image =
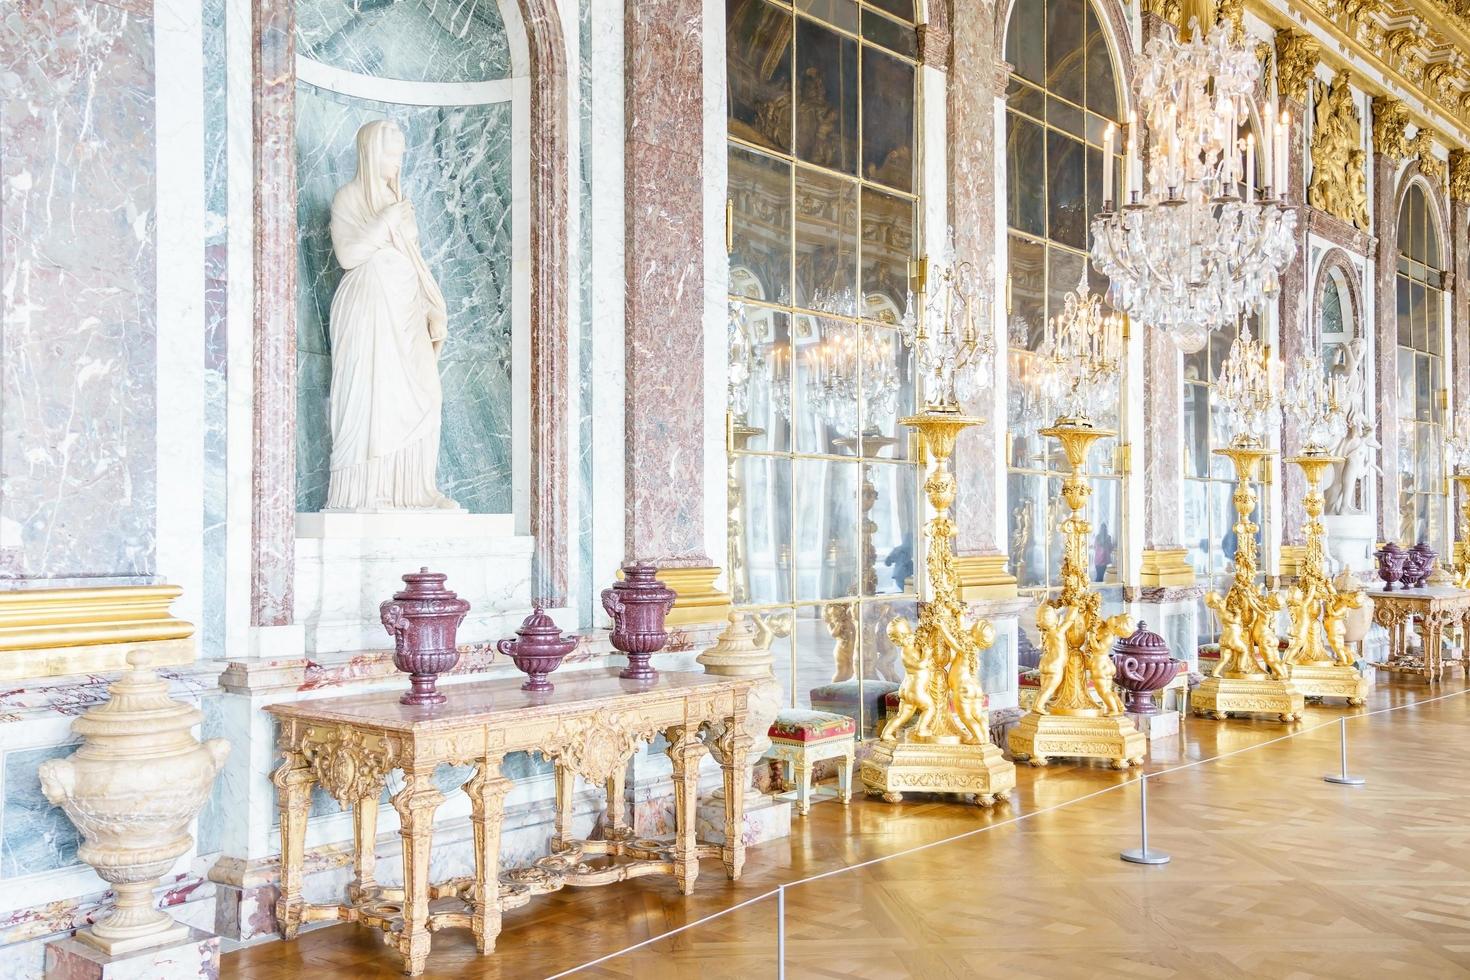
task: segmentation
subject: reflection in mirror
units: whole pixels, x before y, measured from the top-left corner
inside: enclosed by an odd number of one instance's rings
[[[857,185],[833,176],[798,167],[796,178],[796,306],[848,316],[856,316],[857,236],[858,194]]]
[[[863,172],[867,179],[904,191],[912,191],[914,117],[913,104],[915,84],[913,66],[873,48],[865,47],[862,55],[863,85]],[[881,22],[883,18],[872,18]]]
[[[733,589],[746,597],[742,600],[756,605],[790,601],[791,556],[786,544],[790,539],[791,517],[791,462],[788,458],[760,456],[733,456],[732,469],[739,482],[739,492],[731,503],[731,534],[738,546],[739,562],[731,559]]]
[[[823,459],[796,459],[794,468],[795,514],[795,563],[796,597],[797,601],[832,599],[855,595],[857,591],[859,550],[857,522],[860,474],[858,462]]]
[[[729,199],[731,203],[731,293],[742,297],[782,304],[790,302],[790,276],[792,221],[791,206],[791,165],[732,145],[729,152]]]
[[[828,169],[850,174],[856,173],[858,122],[858,100],[857,43],[813,22],[801,17],[796,27],[797,67],[795,125],[796,156],[802,160]]]
[[[793,127],[791,57],[792,18],[790,12],[764,0],[727,0],[727,29],[726,33],[729,133],[745,141],[784,152],[791,152]]]
[[[792,402],[791,347],[788,313],[764,307],[732,303],[727,384],[732,425],[732,448],[738,451],[788,451]],[[731,268],[732,284],[741,277],[741,269]]]

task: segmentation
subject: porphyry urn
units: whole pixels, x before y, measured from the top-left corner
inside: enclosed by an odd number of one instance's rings
[[[1172,658],[1166,641],[1159,634],[1148,629],[1146,623],[1140,622],[1135,632],[1116,643],[1112,657],[1117,670],[1116,681],[1130,696],[1125,711],[1137,714],[1151,714],[1158,710],[1152,698],[1153,692],[1163,689],[1175,678],[1184,664]]]
[[[528,674],[528,680],[522,684],[522,690],[535,692],[552,690],[554,686],[546,677],[560,666],[564,658],[575,649],[578,640],[575,636],[563,633],[550,616],[546,615],[541,607],[537,606],[516,631],[517,637],[498,640],[497,648],[500,653],[511,658],[516,667]]]
[[[193,847],[188,827],[203,805],[231,749],[227,740],[216,738],[201,744],[190,731],[204,718],[198,709],[169,697],[167,683],[147,668],[148,653],[136,650],[127,657],[132,669],[109,687],[110,699],[73,722],[73,730],[85,743],[69,758],[48,760],[38,768],[43,792],[52,804],[61,807],[84,838],[76,855],[113,887],[116,908],[106,917],[76,937],[114,956],[186,939],[188,928],[154,906],[153,890],[177,859]]]
[[[603,608],[613,620],[612,645],[627,656],[628,663],[619,676],[625,679],[650,680],[657,678],[657,672],[649,663],[652,655],[663,648],[668,639],[664,620],[676,600],[676,593],[656,579],[657,567],[646,563],[635,563],[622,566],[623,579],[601,592]]]
[[[437,676],[452,669],[460,659],[456,643],[457,629],[470,608],[470,604],[445,587],[446,575],[429,571],[425,566],[417,572],[404,575],[405,588],[380,605],[381,622],[395,641],[394,663],[398,670],[410,673],[411,690],[399,699],[405,705],[426,705],[443,703],[447,698],[436,689]]]

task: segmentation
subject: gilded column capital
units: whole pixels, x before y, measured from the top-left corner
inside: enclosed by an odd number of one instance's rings
[[[1373,126],[1373,147],[1376,152],[1399,160],[1411,155],[1405,132],[1408,121],[1407,106],[1400,100],[1384,96],[1375,96],[1372,101]]]
[[[1278,30],[1275,36],[1278,94],[1283,99],[1305,102],[1309,85],[1319,60],[1320,46],[1314,38],[1302,31],[1288,30]]]
[[[1141,13],[1155,16],[1176,27],[1181,27],[1180,20],[1182,14],[1181,0],[1141,0]]]
[[[1426,177],[1437,182],[1444,181],[1445,167],[1443,162],[1433,155],[1434,136],[1431,130],[1421,126],[1412,141],[1408,144],[1410,152],[1417,157],[1421,173]]]
[[[1449,191],[1452,199],[1461,203],[1470,204],[1470,150],[1464,149],[1452,149],[1449,154]]]

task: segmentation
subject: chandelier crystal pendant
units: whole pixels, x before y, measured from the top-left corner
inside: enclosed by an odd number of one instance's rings
[[[1301,358],[1294,374],[1288,379],[1282,399],[1284,412],[1299,427],[1302,455],[1317,456],[1329,454],[1333,447],[1340,445],[1347,432],[1346,413],[1326,375],[1320,353],[1308,337],[1308,353]]]
[[[1237,139],[1240,122],[1249,118],[1259,66],[1245,40],[1234,41],[1229,25],[1217,25],[1207,33],[1193,20],[1191,41],[1181,42],[1171,29],[1150,41],[1140,58],[1134,86],[1143,126],[1152,137],[1145,166],[1140,155],[1138,113],[1129,113],[1121,203],[1115,205],[1113,170],[1115,131],[1110,124],[1104,136],[1102,210],[1093,220],[1091,256],[1096,267],[1111,280],[1108,303],[1138,321],[1165,330],[1186,353],[1201,349],[1210,331],[1236,321],[1279,291],[1280,273],[1296,252],[1296,212],[1286,203],[1288,114],[1267,121],[1272,133],[1261,147],[1264,167],[1262,196],[1257,197],[1255,134]]]
[[[1105,310],[1101,297],[1089,291],[1085,269],[1076,290],[1065,295],[1062,312],[1047,321],[1045,337],[1037,355],[1040,366],[1040,388],[1045,404],[1056,408],[1056,424],[1090,426],[1105,393],[1118,382],[1123,354],[1123,316]]]
[[[1217,397],[1226,408],[1227,424],[1233,434],[1231,446],[1264,447],[1271,432],[1280,427],[1281,408],[1277,393],[1280,385],[1280,369],[1268,346],[1256,340],[1247,324],[1242,326],[1223,364],[1216,389]]]
[[[975,267],[969,262],[956,263],[952,236],[945,246],[942,265],[932,269],[927,256],[911,266],[905,312],[897,327],[904,344],[914,351],[928,410],[959,413],[964,403],[992,385],[995,348],[988,301],[981,291]],[[930,290],[931,276],[937,285]]]

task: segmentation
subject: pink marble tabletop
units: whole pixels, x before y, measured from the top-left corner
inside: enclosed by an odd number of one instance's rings
[[[568,672],[554,677],[555,689],[548,692],[523,692],[519,676],[476,683],[459,684],[441,688],[449,700],[439,705],[404,705],[399,702],[402,691],[397,688],[363,695],[292,702],[265,706],[265,710],[281,718],[345,723],[387,731],[415,732],[444,727],[460,727],[478,720],[503,724],[518,714],[535,715],[550,707],[559,712],[591,705],[610,707],[634,706],[654,695],[709,694],[750,687],[758,679],[714,676],[698,672],[662,672],[652,681],[621,680],[618,667]]]
[[[1470,597],[1470,591],[1446,585],[1414,587],[1404,589],[1396,588],[1390,591],[1379,588],[1370,588],[1366,590],[1369,596],[1377,598],[1420,598],[1453,599],[1465,597]]]

